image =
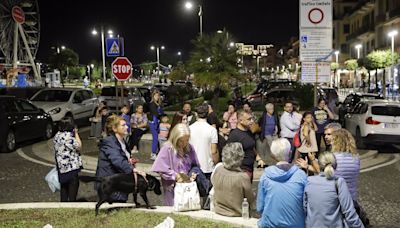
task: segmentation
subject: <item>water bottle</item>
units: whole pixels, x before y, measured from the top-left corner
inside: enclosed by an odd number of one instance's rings
[[[242,203],[242,218],[245,219],[249,219],[249,204],[247,200],[247,198],[244,198],[243,202]]]

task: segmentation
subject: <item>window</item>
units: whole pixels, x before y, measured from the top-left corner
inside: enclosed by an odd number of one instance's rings
[[[32,101],[37,101],[56,102],[67,102],[70,98],[72,92],[71,91],[59,90],[43,90],[32,99]]]
[[[389,116],[400,116],[400,107],[398,106],[374,106],[371,108],[373,116],[374,115]]]
[[[15,104],[13,100],[5,100],[1,102],[0,103],[0,112],[12,113],[17,112],[18,112],[18,111]]]
[[[77,91],[74,96],[73,102],[76,103],[82,103],[80,102],[84,101],[83,91]]]
[[[348,24],[343,24],[343,32],[344,34],[348,34],[350,31],[350,25]]]
[[[83,99],[85,100],[88,100],[93,98],[93,94],[89,91],[87,90],[83,90],[81,91],[83,95]]]
[[[37,108],[30,103],[26,101],[22,100],[17,100],[17,109],[18,107],[19,111],[28,112],[37,111]]]

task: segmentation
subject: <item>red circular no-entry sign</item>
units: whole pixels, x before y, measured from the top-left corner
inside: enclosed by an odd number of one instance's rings
[[[310,10],[308,14],[308,18],[311,23],[315,24],[319,24],[324,18],[324,14],[322,10],[318,8],[314,8]]]
[[[128,79],[132,74],[132,63],[125,57],[117,57],[113,62],[111,66],[112,68],[112,73],[117,80],[120,81],[124,81]]]
[[[25,21],[25,14],[23,10],[18,6],[14,6],[12,9],[12,16],[15,22],[20,23],[18,24],[23,24]]]

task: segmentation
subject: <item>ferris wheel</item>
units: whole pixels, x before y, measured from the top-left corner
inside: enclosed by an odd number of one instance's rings
[[[34,72],[35,78],[39,77],[38,71],[35,65],[34,60],[38,51],[40,36],[40,25],[38,4],[37,0],[0,0],[0,63],[7,67],[18,68],[18,66],[31,66]]]

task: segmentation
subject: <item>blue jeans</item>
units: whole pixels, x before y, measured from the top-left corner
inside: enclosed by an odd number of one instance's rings
[[[152,154],[157,154],[158,150],[158,138],[159,126],[158,121],[156,122],[149,122],[150,131],[152,135]]]

